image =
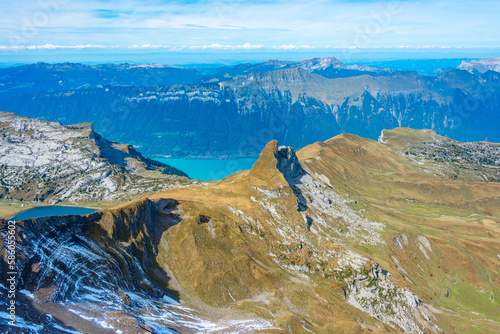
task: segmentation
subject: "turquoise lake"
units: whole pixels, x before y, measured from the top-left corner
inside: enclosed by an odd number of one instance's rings
[[[16,215],[10,220],[19,220],[49,216],[75,215],[83,215],[95,212],[97,209],[77,207],[63,206],[43,206],[41,207],[37,207],[27,210]]]
[[[214,180],[220,180],[238,171],[251,169],[257,158],[234,159],[230,160],[218,160],[196,159],[171,159],[157,158],[156,160],[165,163],[181,170],[188,174],[190,178],[198,179],[203,181]]]

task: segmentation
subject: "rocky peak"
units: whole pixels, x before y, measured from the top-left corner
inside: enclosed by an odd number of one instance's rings
[[[292,147],[284,146],[280,146],[277,151],[276,156],[278,162],[276,166],[280,172],[284,175],[286,179],[294,178],[302,174],[303,170],[296,155],[295,151]]]
[[[490,71],[500,72],[500,56],[499,58],[479,59],[480,60],[463,61],[456,69],[467,71],[473,74],[484,73]]]
[[[259,158],[251,169],[250,174],[251,175],[260,179],[266,181],[270,184],[274,184],[278,181],[280,185],[289,184],[291,179],[295,178],[304,173],[295,151],[292,147],[284,146],[278,146],[277,140],[273,140],[267,144],[261,153]]]
[[[334,57],[327,57],[325,58],[315,58],[307,59],[298,63],[298,67],[303,68],[301,69],[311,70],[324,69],[330,67],[345,67],[345,65]]]
[[[262,63],[262,65],[269,66],[285,66],[294,62],[286,61],[281,61],[277,59],[271,59]]]

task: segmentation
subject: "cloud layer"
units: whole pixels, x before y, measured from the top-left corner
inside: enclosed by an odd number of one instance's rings
[[[0,51],[21,51],[71,49],[110,49],[115,48],[144,50],[151,49],[180,50],[232,50],[237,51],[268,50],[288,50],[388,48],[500,47],[500,36],[497,32],[500,19],[500,3],[496,0],[477,1],[467,0],[431,0],[381,1],[359,0],[323,1],[274,1],[262,0],[250,2],[239,0],[194,1],[136,0],[22,0],[3,0],[4,9],[0,14],[2,25],[0,29]]]

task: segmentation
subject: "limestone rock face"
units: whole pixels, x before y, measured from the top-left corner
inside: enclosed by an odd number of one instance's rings
[[[107,140],[94,131],[91,123],[84,123],[69,125],[18,116],[12,113],[0,112],[0,198],[54,203],[60,201],[83,202],[97,202],[105,199],[109,200],[153,190],[165,189],[172,184],[172,180],[187,182],[186,174],[172,167],[144,157],[131,146]],[[176,174],[176,176],[163,175],[165,174]]]

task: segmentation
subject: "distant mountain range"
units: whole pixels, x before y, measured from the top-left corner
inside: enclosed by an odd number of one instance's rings
[[[20,78],[15,84],[7,79],[0,81],[5,87],[0,93],[0,110],[12,111],[25,116],[58,121],[66,124],[90,121],[102,135],[116,141],[131,144],[150,156],[195,157],[255,157],[269,140],[276,139],[298,148],[346,131],[376,140],[383,129],[401,126],[432,129],[440,134],[464,141],[490,140],[500,142],[500,73],[493,71],[471,73],[460,68],[443,73],[435,77],[422,76],[414,72],[345,65],[334,58],[316,59],[297,62],[268,61],[256,64],[243,64],[205,76],[194,70],[150,65],[104,65],[89,67],[78,64],[40,64],[8,69],[11,78]],[[68,77],[77,78],[82,77],[69,88],[59,86],[61,72]],[[164,75],[165,82],[147,80],[151,70]],[[35,68],[37,73],[44,73],[39,81],[30,79]],[[94,79],[85,73],[103,74]],[[39,88],[50,81],[51,89]]]
[[[282,69],[297,68],[305,70],[311,73],[319,74],[328,78],[337,78],[357,76],[366,74],[376,76],[389,75],[406,71],[384,68],[379,68],[360,65],[346,65],[337,59],[332,57],[325,58],[312,58],[297,62],[293,61],[288,61],[270,60],[260,63],[253,64],[249,63],[241,64],[228,68],[219,69],[216,74],[203,79],[203,82],[225,81],[231,78],[248,74],[254,72],[264,72]]]
[[[0,99],[23,93],[33,93],[45,91],[51,92],[56,91],[82,89],[101,87],[105,85],[116,86],[156,86],[178,84],[190,84],[201,78],[202,75],[193,69],[155,64],[113,64],[87,65],[76,63],[60,63],[56,64],[40,63],[0,69]]]

